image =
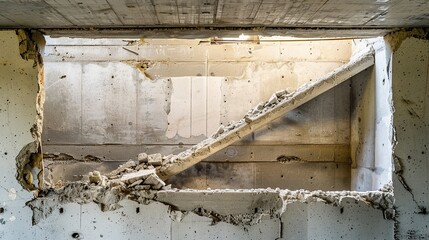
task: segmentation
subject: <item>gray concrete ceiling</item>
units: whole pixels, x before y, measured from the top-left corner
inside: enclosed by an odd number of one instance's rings
[[[257,27],[272,28],[327,28],[358,29],[405,27],[429,27],[429,0],[189,0],[127,0],[123,1],[111,0],[0,0],[0,28],[16,28],[21,27],[45,29],[92,28],[100,29],[105,28],[139,28],[210,27],[218,28],[245,27],[253,29]]]

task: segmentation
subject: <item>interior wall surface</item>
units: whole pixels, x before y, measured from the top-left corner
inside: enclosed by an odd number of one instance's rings
[[[390,69],[391,59],[391,50],[389,44],[384,41],[383,38],[363,40],[357,47],[367,47],[369,44],[375,48],[375,66],[366,70],[351,79],[351,154],[352,162],[351,185],[351,190],[362,191],[377,190],[382,188],[387,184],[391,184],[392,178],[392,160],[393,136],[392,113],[393,109],[392,100],[392,81]]]
[[[15,159],[24,146],[35,141],[30,131],[36,120],[36,99],[38,91],[38,69],[33,67],[33,61],[27,61],[22,59],[20,55],[18,38],[15,31],[0,31],[0,144],[0,164],[1,162],[0,174],[0,239],[34,239],[35,228],[31,228],[31,209],[25,207],[25,203],[32,198],[32,194],[23,188],[16,179],[17,167]]]
[[[170,154],[175,154],[213,134],[219,126],[242,118],[249,109],[270,98],[274,92],[284,89],[293,91],[303,84],[319,78],[348,61],[351,54],[351,40],[319,41],[301,41],[213,44],[204,40],[155,39],[129,40],[48,38],[45,54],[46,84],[45,124],[43,139],[45,152],[70,154],[69,160],[88,160],[87,155],[96,156],[104,162],[78,161],[80,164],[60,164],[52,165],[54,180],[79,180],[82,175],[94,169],[107,172],[127,160],[135,159],[139,152]],[[350,188],[350,86],[345,83],[293,111],[281,118],[181,174],[170,181],[174,186],[199,189],[214,188],[271,188],[341,190]]]
[[[384,219],[382,211],[374,209],[360,201],[351,200],[341,208],[319,203],[306,204],[302,203],[290,204],[281,218],[262,219],[260,223],[252,226],[236,226],[224,223],[212,224],[211,219],[190,213],[179,222],[172,217],[168,206],[155,202],[148,205],[139,204],[127,200],[119,203],[124,207],[116,211],[102,212],[94,203],[81,205],[74,203],[64,204],[55,209],[50,216],[45,218],[37,225],[33,226],[31,221],[32,211],[24,204],[32,198],[32,194],[22,189],[15,178],[16,168],[15,158],[22,147],[34,140],[29,131],[36,118],[35,102],[38,90],[37,79],[37,72],[32,63],[21,59],[18,49],[19,41],[14,31],[0,31],[0,127],[1,135],[0,160],[1,164],[0,173],[1,184],[0,193],[0,239],[32,240],[51,239],[73,239],[72,235],[79,239],[167,239],[289,239],[295,237],[301,239],[341,239],[393,239],[393,221]],[[406,217],[406,208],[399,204],[399,213]],[[216,203],[228,206],[228,202],[221,203],[222,199]],[[419,187],[422,182],[413,178]],[[405,192],[405,198],[410,193]],[[400,233],[406,234],[406,230]],[[236,197],[240,198],[239,192]]]
[[[397,226],[395,234],[398,239],[424,239],[429,238],[429,234],[427,209],[429,205],[428,193],[429,169],[428,147],[429,141],[429,76],[428,72],[429,68],[429,40],[425,39],[407,38],[400,46],[397,51],[393,53],[393,57],[391,67],[393,83],[393,98],[395,110],[393,116],[393,121],[395,129],[396,141],[396,145],[394,149],[394,170],[393,181],[397,210]]]

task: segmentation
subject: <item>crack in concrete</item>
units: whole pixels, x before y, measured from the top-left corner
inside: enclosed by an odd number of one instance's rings
[[[394,155],[394,161],[395,169],[394,173],[397,175],[399,181],[406,191],[409,192],[411,196],[413,201],[416,205],[419,210],[420,211],[415,213],[419,214],[423,214],[426,215],[427,213],[427,209],[425,206],[421,206],[417,201],[411,188],[407,183],[403,175],[403,166],[402,159],[396,155]]]

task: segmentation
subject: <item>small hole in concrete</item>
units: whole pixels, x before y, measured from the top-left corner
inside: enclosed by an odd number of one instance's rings
[[[80,236],[80,234],[76,232],[71,235],[72,237],[73,238],[78,239]]]
[[[60,207],[62,208],[59,208],[59,212],[60,214],[64,213],[64,208]]]

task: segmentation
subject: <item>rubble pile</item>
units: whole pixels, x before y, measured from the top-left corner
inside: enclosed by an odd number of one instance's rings
[[[160,179],[156,173],[156,169],[170,162],[174,161],[174,155],[163,156],[158,153],[149,155],[145,153],[139,153],[137,161],[131,160],[121,165],[116,169],[105,175],[101,175],[99,171],[89,172],[88,176],[83,177],[83,181],[96,186],[120,186],[124,188],[136,190],[154,190],[169,189],[170,186],[167,187],[164,181]]]

